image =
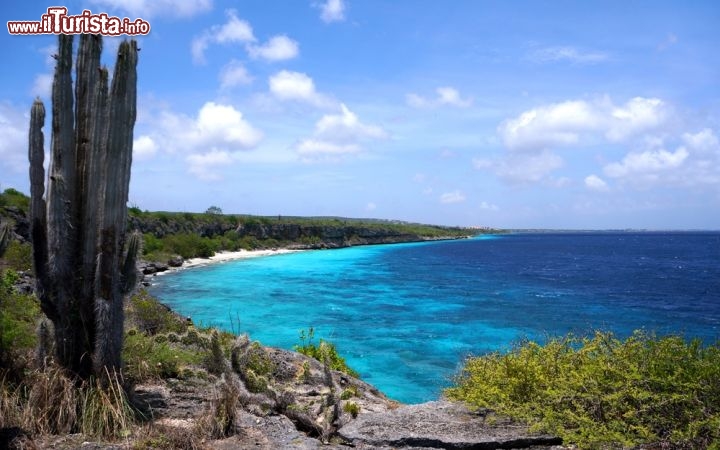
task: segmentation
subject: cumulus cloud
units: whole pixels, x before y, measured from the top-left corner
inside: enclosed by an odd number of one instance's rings
[[[530,53],[529,59],[536,62],[543,63],[564,61],[579,64],[595,64],[609,60],[609,55],[604,52],[582,50],[572,46],[554,46],[537,49]]]
[[[157,153],[158,147],[154,140],[149,135],[143,135],[134,140],[133,145],[133,159],[140,159],[138,160],[149,159]]]
[[[554,152],[565,147],[580,148],[599,143],[628,144],[638,137],[648,136],[666,124],[671,116],[670,108],[661,99],[637,97],[631,99],[620,105],[614,104],[609,97],[601,97],[593,100],[573,100],[540,106],[523,112],[517,116],[504,121],[497,127],[497,132],[508,153],[499,161],[475,160],[476,169],[493,168],[499,176],[513,182],[528,182],[547,181],[547,177],[550,173],[563,165],[563,159]]]
[[[165,110],[161,111],[152,125],[153,129],[141,135],[134,144],[139,146],[134,150],[147,159],[158,152],[175,154],[179,153],[187,155],[185,159],[189,166],[189,172],[204,180],[220,179],[218,175],[212,171],[232,162],[245,151],[255,148],[263,137],[262,133],[248,122],[240,111],[231,105],[212,102],[206,102],[194,117]]]
[[[229,89],[239,85],[246,85],[252,83],[253,79],[248,72],[244,65],[239,61],[233,59],[227,64],[223,68],[220,73],[220,85],[222,89]]]
[[[110,9],[114,11],[122,11],[128,14],[130,19],[141,18],[145,19],[161,15],[165,17],[169,16],[186,18],[212,9],[213,0],[184,0],[179,2],[174,0],[91,0],[92,3],[99,5],[106,9]]]
[[[669,115],[668,108],[661,99],[636,97],[619,106],[614,105],[610,99],[606,97],[593,101],[575,100],[538,107],[524,112],[514,118],[504,121],[498,128],[498,133],[508,149],[515,151],[535,150],[579,144],[582,139],[589,141],[597,137],[617,142],[657,128],[665,122]]]
[[[607,183],[601,178],[595,174],[591,174],[584,179],[585,186],[589,189],[595,191],[601,191],[601,192],[609,190]]]
[[[271,93],[277,98],[284,101],[299,101],[321,107],[329,106],[332,102],[324,95],[317,91],[313,79],[304,73],[283,70],[269,77],[269,88]]]
[[[221,25],[214,25],[209,29],[205,30],[202,34],[194,38],[191,44],[191,52],[193,57],[193,61],[197,64],[202,64],[206,62],[205,53],[210,44],[247,43],[252,43],[256,41],[252,28],[248,22],[238,18],[235,10],[226,10],[227,22]]]
[[[632,152],[626,155],[621,162],[612,163],[605,166],[604,170],[606,175],[616,178],[620,177],[624,177],[635,174],[648,174],[675,168],[681,166],[688,157],[689,153],[684,147],[680,147],[674,153],[663,149],[655,150],[649,150],[642,152]]]
[[[217,181],[223,178],[217,171],[217,169],[233,163],[233,158],[229,152],[216,149],[214,149],[209,152],[203,153],[194,153],[187,156],[186,160],[188,164],[188,171],[200,179],[206,181]]]
[[[414,93],[406,94],[406,103],[413,108],[427,108],[443,106],[451,106],[463,108],[468,107],[472,105],[472,98],[462,98],[459,92],[456,88],[448,86],[445,86],[436,88],[436,98],[426,98]]]
[[[603,169],[605,174],[622,182],[628,183],[642,187],[647,187],[654,184],[688,186],[720,185],[720,145],[716,133],[708,127],[695,133],[684,132],[679,138],[672,141],[678,142],[674,150],[669,150],[662,139],[652,139],[647,141],[645,148],[632,150],[624,156],[622,160],[606,164]]]
[[[444,204],[448,204],[459,203],[464,202],[466,199],[465,195],[459,190],[453,190],[455,191],[443,193],[440,197],[440,202]]]
[[[689,147],[703,154],[710,154],[717,153],[720,148],[720,144],[717,137],[711,129],[706,128],[695,134],[689,133],[684,133],[682,136],[683,142]]]
[[[297,152],[306,160],[317,157],[336,156],[361,152],[363,148],[362,144],[369,141],[384,139],[388,137],[387,133],[381,126],[363,123],[356,114],[351,111],[346,105],[342,104],[340,114],[327,114],[316,122],[313,137],[302,140],[296,147]]]
[[[345,12],[346,6],[343,0],[327,0],[319,6],[321,13],[320,17],[323,22],[327,23],[343,21],[345,20]]]
[[[299,53],[299,46],[297,42],[285,35],[279,35],[271,38],[269,41],[262,45],[257,46],[253,45],[248,45],[248,52],[251,57],[257,59],[262,59],[273,62],[291,59],[296,57]]]

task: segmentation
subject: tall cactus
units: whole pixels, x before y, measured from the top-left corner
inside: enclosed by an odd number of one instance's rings
[[[3,223],[5,224],[0,224],[0,257],[2,257],[10,243],[11,229],[10,225],[7,223]]]
[[[137,46],[135,41],[123,42],[119,47],[111,88],[108,94],[108,71],[100,66],[102,41],[99,35],[81,35],[77,54],[74,94],[72,83],[72,35],[60,35],[52,93],[52,128],[51,155],[46,199],[42,198],[45,188],[43,133],[45,110],[39,98],[32,105],[29,138],[31,201],[30,211],[36,286],[42,309],[54,325],[56,357],[59,363],[84,378],[120,369],[123,325],[123,297],[135,285],[135,257],[138,249],[137,236],[131,238],[127,252],[123,253],[132,150],[133,129],[136,117],[136,84]]]

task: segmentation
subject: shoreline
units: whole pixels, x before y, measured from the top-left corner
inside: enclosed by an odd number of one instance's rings
[[[465,239],[469,239],[475,236],[464,236],[460,237],[434,237],[403,241],[372,243],[364,243],[352,245],[312,247],[303,248],[291,247],[283,247],[271,249],[227,251],[220,251],[208,258],[191,258],[184,260],[182,265],[178,267],[168,267],[166,270],[154,272],[153,275],[159,275],[176,272],[182,270],[243,259],[280,255],[307,251],[320,250],[337,249],[357,246],[376,245],[387,245],[407,243],[417,243]]]
[[[228,251],[221,251],[208,258],[191,258],[184,261],[181,267],[171,267],[167,270],[162,272],[158,272],[157,275],[174,272],[181,270],[199,267],[243,259],[272,256],[299,252],[306,250],[282,248],[277,249],[250,250]]]

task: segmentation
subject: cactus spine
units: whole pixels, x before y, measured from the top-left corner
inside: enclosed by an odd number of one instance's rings
[[[36,290],[44,312],[54,325],[55,355],[59,363],[84,378],[120,369],[122,344],[124,295],[135,286],[135,259],[138,247],[137,236],[131,237],[127,251],[123,253],[132,150],[133,129],[136,117],[137,46],[135,41],[123,42],[119,48],[111,87],[108,93],[108,71],[100,66],[101,36],[82,34],[77,52],[74,94],[72,83],[72,57],[73,35],[60,35],[52,93],[52,122],[51,155],[46,197],[43,152],[45,108],[39,99],[32,105],[29,136],[31,199],[30,215],[34,265],[37,278]]]

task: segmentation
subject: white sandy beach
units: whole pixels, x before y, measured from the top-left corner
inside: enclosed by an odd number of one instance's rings
[[[243,250],[231,252],[229,251],[218,252],[213,256],[209,258],[193,258],[185,260],[182,266],[177,268],[170,268],[167,272],[212,264],[225,262],[233,260],[277,255],[298,252],[304,250],[286,249],[277,249],[273,250]]]

